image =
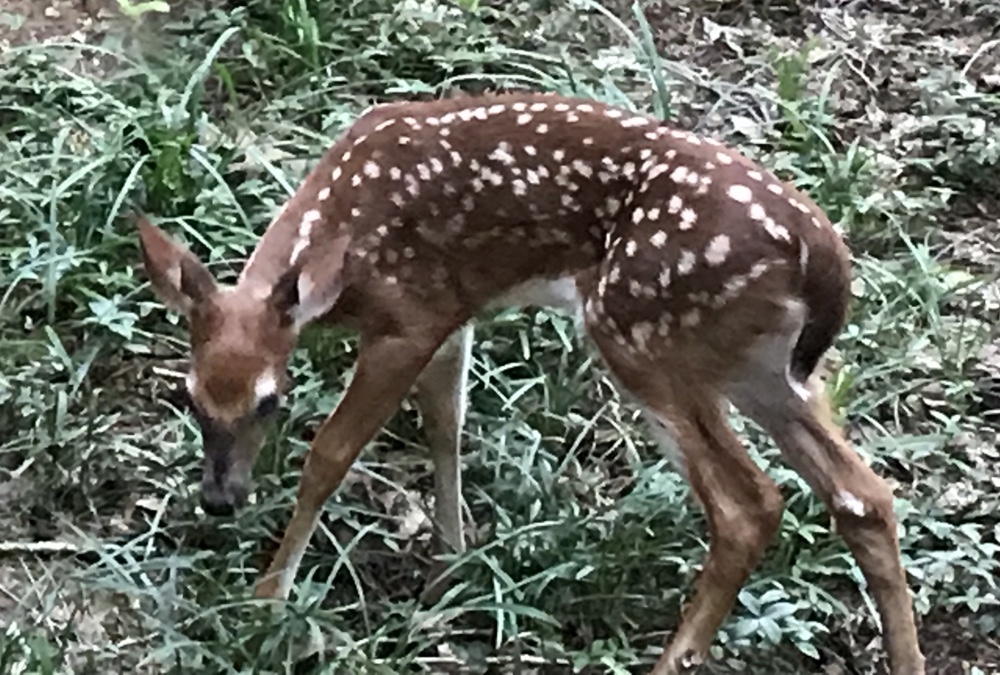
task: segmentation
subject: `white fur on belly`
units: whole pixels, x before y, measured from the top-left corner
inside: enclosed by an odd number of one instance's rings
[[[583,299],[578,290],[574,277],[562,277],[555,279],[533,279],[513,287],[505,293],[489,303],[488,309],[495,309],[532,306],[549,308],[573,314],[579,321],[582,317]]]

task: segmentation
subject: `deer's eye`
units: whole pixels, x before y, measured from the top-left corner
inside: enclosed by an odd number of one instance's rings
[[[277,410],[279,403],[278,394],[271,394],[262,398],[258,403],[256,410],[256,415],[261,418],[270,416]]]

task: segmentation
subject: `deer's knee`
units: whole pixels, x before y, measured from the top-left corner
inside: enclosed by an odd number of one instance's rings
[[[774,538],[780,528],[784,507],[784,500],[778,488],[772,483],[768,482],[767,488],[760,491],[751,512],[753,519],[752,529],[756,531],[758,538],[764,540],[765,544]]]
[[[883,530],[895,528],[894,498],[891,487],[881,478],[872,472],[862,480],[853,481],[833,492],[828,499],[831,511],[841,529]]]
[[[780,527],[784,506],[784,501],[777,487],[771,481],[761,482],[755,484],[753,489],[744,493],[737,503],[718,503],[710,512],[711,533],[714,541],[727,552],[727,558],[744,561],[744,566],[753,567],[776,535]]]

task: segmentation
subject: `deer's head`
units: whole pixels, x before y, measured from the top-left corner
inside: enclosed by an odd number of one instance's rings
[[[202,504],[209,515],[228,515],[247,501],[251,471],[264,439],[269,421],[274,417],[288,383],[287,364],[296,343],[298,328],[305,322],[328,311],[340,294],[340,265],[334,264],[308,269],[300,266],[289,267],[275,277],[274,284],[242,282],[234,286],[220,285],[206,266],[185,246],[171,238],[143,217],[138,220],[144,267],[156,294],[166,307],[187,317],[190,340],[190,367],[186,382],[192,412],[201,430],[203,449]]]

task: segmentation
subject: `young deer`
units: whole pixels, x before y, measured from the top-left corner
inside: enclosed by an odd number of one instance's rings
[[[193,362],[187,383],[203,434],[205,466],[202,488],[206,511],[225,515],[244,502],[264,423],[286,385],[286,363],[303,326],[317,320],[353,327],[361,337],[356,372],[340,404],[320,427],[305,461],[293,516],[268,572],[257,582],[257,597],[285,599],[323,507],[362,450],[415,385],[435,468],[439,544],[460,552],[464,546],[460,506],[459,434],[463,424],[472,321],[485,307],[545,305],[574,310],[616,381],[640,403],[663,450],[672,450],[707,516],[712,542],[693,598],[653,674],[693,673],[778,528],[784,503],[775,484],[751,460],[724,418],[729,401],[773,436],[785,458],[823,498],[866,578],[880,614],[893,675],[923,675],[924,667],[899,551],[891,490],[850,448],[833,422],[816,366],[845,322],[849,298],[849,251],[819,208],[803,194],[717,141],[675,129],[650,118],[588,100],[524,93],[379,106],[363,114],[335,143],[268,227],[235,286],[219,286],[197,257],[147,221],[139,222],[145,268],[161,301],[188,318]]]

